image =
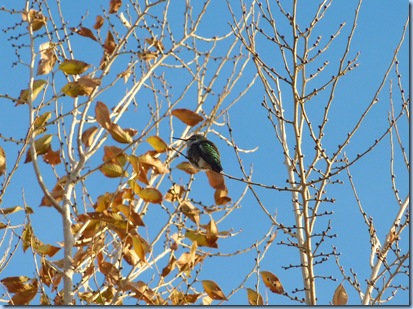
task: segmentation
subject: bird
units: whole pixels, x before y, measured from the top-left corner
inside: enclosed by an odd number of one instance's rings
[[[211,170],[217,173],[221,173],[223,170],[220,160],[220,154],[218,149],[216,145],[212,142],[200,134],[195,134],[187,139],[177,138],[173,138],[186,141],[187,151],[187,158],[194,167],[200,170]]]

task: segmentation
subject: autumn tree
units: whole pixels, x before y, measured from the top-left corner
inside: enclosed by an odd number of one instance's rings
[[[388,65],[370,98],[357,105],[346,104],[356,118],[345,123],[330,118],[340,102],[339,88],[358,68],[360,54],[351,47],[361,10],[361,0],[354,8],[354,15],[338,22],[328,38],[322,22],[330,12],[331,1],[322,1],[312,6],[294,1],[288,4],[253,1],[249,2],[133,1],[109,0],[100,4],[27,0],[24,4],[7,3],[1,9],[4,50],[3,71],[19,78],[0,87],[3,120],[0,128],[1,234],[0,282],[3,290],[2,302],[12,304],[148,304],[152,305],[213,304],[315,304],[324,293],[333,304],[382,304],[403,293],[408,283],[408,188],[396,182],[396,176],[409,171],[405,120],[409,118],[409,100],[400,71],[407,59],[399,59],[409,21],[400,32],[391,58],[383,59]],[[358,168],[378,152],[382,144],[389,152],[390,187],[395,204],[385,219],[386,225],[376,229],[378,213],[358,195],[367,188],[359,185]],[[346,187],[349,193],[344,202],[364,225],[354,231],[368,233],[359,241],[365,248],[361,256],[370,275],[362,278],[341,259],[354,253],[341,246],[342,242],[358,240],[356,235],[335,235],[334,228],[344,219],[335,214],[340,196],[338,187]],[[198,171],[188,162],[184,140],[195,133],[201,133],[218,144],[223,161],[224,173]],[[386,123],[372,130],[364,124],[380,100],[387,108],[379,115]],[[252,130],[262,137],[247,141],[240,133],[243,127]],[[365,130],[369,133],[362,143],[354,143]],[[277,176],[261,179],[260,169]],[[321,293],[319,287],[327,282],[328,288]],[[331,58],[332,49],[341,56]],[[247,113],[248,108],[254,108],[254,115]],[[345,42],[340,49],[335,42]]]

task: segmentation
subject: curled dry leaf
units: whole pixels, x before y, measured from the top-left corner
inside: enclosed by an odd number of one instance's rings
[[[29,23],[30,27],[31,27],[32,31],[36,31],[41,29],[46,23],[47,21],[47,17],[43,16],[42,13],[39,12],[35,10],[31,10],[27,13],[28,12],[23,12],[22,15],[22,20]]]
[[[82,74],[84,72],[91,66],[87,63],[79,60],[65,60],[59,65],[59,69],[65,73],[65,74],[74,75]]]
[[[93,141],[94,135],[97,133],[98,129],[96,126],[93,126],[84,131],[82,134],[81,140],[85,147],[90,147]]]
[[[96,17],[95,24],[93,26],[94,29],[97,30],[99,29],[103,26],[104,22],[104,18],[102,16],[98,15]]]
[[[176,109],[172,110],[171,114],[176,117],[180,120],[186,124],[190,126],[194,126],[198,124],[199,122],[203,120],[203,117],[192,111],[188,109]]]
[[[186,191],[184,187],[180,185],[174,184],[167,192],[165,195],[165,200],[170,202],[174,202],[180,200]]]
[[[45,80],[35,80],[33,83],[33,97],[32,95],[33,102],[39,94],[47,83]],[[23,104],[27,103],[30,97],[30,89],[23,89],[25,90],[21,90],[19,98],[16,104],[16,105]]]
[[[5,173],[6,167],[6,158],[4,150],[1,146],[0,148],[0,176],[1,176]]]
[[[39,46],[40,58],[38,65],[37,75],[39,75],[48,74],[53,68],[56,62],[57,58],[54,51],[56,44],[49,42],[45,42]]]
[[[142,52],[138,52],[137,54],[140,59],[147,61],[155,59],[158,55],[158,53],[156,52],[148,51],[144,51]]]
[[[61,201],[64,194],[64,188],[67,182],[67,176],[62,176],[64,177],[60,178],[54,187],[51,193],[51,196],[57,201],[55,202],[59,202]],[[42,198],[40,206],[53,206],[53,204],[46,195]]]
[[[107,130],[109,130],[112,124],[111,120],[110,119],[110,114],[109,110],[105,104],[103,102],[99,101],[98,101],[95,108],[96,120],[101,126]]]
[[[224,294],[221,289],[214,281],[210,280],[203,280],[202,283],[204,290],[208,295],[211,298],[215,300],[228,300]]]
[[[333,301],[333,305],[339,306],[342,305],[346,305],[348,300],[348,296],[344,287],[342,284],[339,284],[334,293],[332,303]]]
[[[198,226],[200,221],[200,210],[193,205],[193,204],[188,201],[185,201],[180,204],[179,208],[184,214],[186,216]]]
[[[155,150],[156,152],[161,153],[165,152],[168,150],[168,146],[160,137],[156,136],[149,136],[146,140]]]
[[[90,38],[91,39],[95,41],[97,41],[97,40],[92,31],[88,28],[84,27],[80,27],[80,29],[72,28],[70,28],[70,30],[84,37]]]
[[[282,285],[280,281],[277,276],[268,271],[261,271],[261,275],[265,285],[273,292],[279,294],[284,294],[284,290]]]
[[[133,142],[133,140],[131,136],[121,128],[118,124],[112,123],[112,124],[108,130],[114,140],[120,143],[124,143],[129,144]]]
[[[156,39],[157,38],[146,38],[145,41],[149,44],[155,47],[158,51],[163,52],[163,51],[165,48],[161,41]]]
[[[122,4],[122,0],[111,0],[110,3],[109,10],[109,14],[112,14],[117,12],[121,6]]]
[[[248,301],[250,305],[257,305],[262,306],[264,305],[262,296],[254,290],[253,289],[247,288],[247,293]]]
[[[193,175],[191,174],[195,174],[199,172],[199,170],[195,168],[192,164],[186,161],[177,165],[176,168],[182,170],[188,174]]]
[[[224,177],[222,174],[212,171],[207,170],[206,173],[210,186],[215,189],[226,190],[225,182]]]
[[[224,189],[226,190],[221,190],[219,189],[215,190],[214,196],[215,202],[218,205],[223,205],[227,204],[231,202],[231,199],[228,195],[227,197],[228,192],[226,188]]]
[[[114,51],[116,47],[116,44],[113,36],[111,32],[109,31],[108,31],[106,39],[103,46],[105,51],[108,55],[111,55]]]
[[[43,159],[44,162],[53,166],[61,163],[60,153],[60,149],[56,151],[53,151],[51,147],[49,147],[48,151],[44,154]]]

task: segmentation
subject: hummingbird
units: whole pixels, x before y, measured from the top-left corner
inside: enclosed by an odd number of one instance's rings
[[[217,147],[214,143],[207,139],[201,134],[195,134],[187,139],[175,138],[181,140],[186,141],[187,151],[187,158],[194,167],[200,170],[211,170],[215,172],[219,173],[224,170],[221,165],[220,159],[220,155],[219,151]]]

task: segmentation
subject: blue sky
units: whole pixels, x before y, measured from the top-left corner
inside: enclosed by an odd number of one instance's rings
[[[359,66],[344,77],[337,88],[323,143],[329,153],[333,152],[356,122],[376,91],[390,63],[394,50],[399,42],[408,12],[408,1],[375,0],[363,2],[348,59],[360,52],[358,59]],[[281,147],[274,139],[273,128],[266,118],[266,111],[260,106],[265,94],[258,80],[229,113],[235,141],[240,148],[251,149],[258,147],[258,151],[241,155],[246,168],[253,167],[253,181],[284,186],[287,175]],[[324,252],[329,252],[333,243],[341,253],[340,262],[348,274],[350,267],[356,272],[364,290],[365,280],[370,275],[369,256],[369,237],[344,171],[337,178],[345,181],[343,185],[327,186],[327,196],[336,198],[336,203],[323,205],[323,210],[335,212],[332,216],[319,218],[321,232],[331,219],[333,232],[338,237],[325,244]],[[350,170],[366,212],[373,217],[379,238],[383,243],[397,209],[391,186],[389,170],[390,153],[388,136],[375,151],[352,166]],[[36,212],[30,217],[37,236],[44,242],[55,244],[62,241],[61,221],[51,208],[37,207],[43,195],[35,181],[32,164],[21,164],[0,207],[10,207],[24,204],[20,194],[24,191],[26,201]],[[239,232],[236,236],[220,240],[218,249],[206,249],[213,253],[221,252],[227,254],[249,247],[266,234],[271,224],[251,194],[247,194],[237,209],[219,225],[219,229]],[[334,74],[351,28],[357,1],[334,1],[313,35],[313,41],[320,34],[324,43],[335,31],[340,23],[347,22],[341,33],[320,61],[328,60],[330,64],[308,88],[316,87]],[[240,256],[219,257],[206,260],[198,280],[215,280],[227,296],[255,265],[256,252],[252,250]],[[389,106],[389,82],[387,81],[377,103],[350,144],[346,153],[351,158],[367,149],[386,129]],[[11,67],[17,58],[8,38],[19,32],[0,33],[0,71],[0,94],[17,97],[21,89],[27,88],[28,70],[22,65]],[[298,269],[285,270],[281,267],[298,262],[298,253],[293,249],[273,244],[260,264],[260,269],[271,271],[279,277],[286,291],[290,293],[301,286],[301,275]],[[0,98],[3,107],[0,134],[4,137],[24,137],[27,131],[28,115],[26,106],[15,106],[11,102]],[[225,3],[214,0],[199,29],[203,36],[221,36],[231,31],[228,25],[231,20]],[[294,222],[291,205],[291,195],[285,192],[271,191],[257,188],[262,201],[272,213],[277,213],[277,220],[287,225]],[[333,258],[327,262],[316,268],[316,274],[338,278],[336,282],[321,279],[317,281],[318,304],[329,304],[335,288],[343,280]],[[138,107],[131,107],[119,124],[123,127],[132,127],[141,131],[147,118],[146,105],[154,100],[150,91],[143,91],[137,95]],[[81,0],[61,3],[71,27],[76,27],[80,21],[79,14],[83,15],[89,10],[83,26],[92,28],[95,14],[100,14],[100,9]],[[93,41],[78,37],[72,37],[75,58],[98,66],[101,56],[100,46]],[[207,136],[219,146],[225,172],[236,177],[242,177],[233,149],[212,133]],[[10,265],[1,273],[0,278],[21,275],[33,276],[32,253],[18,254]],[[160,226],[168,219],[165,212],[157,205],[150,205],[145,228],[139,232],[153,240]],[[213,189],[208,186],[206,176],[199,172],[191,188],[192,197],[208,205],[213,205]],[[409,178],[396,146],[397,161],[395,167],[397,185],[402,199],[408,195]],[[102,178],[99,173],[90,178],[92,198],[116,188],[116,180]],[[409,74],[408,34],[399,54],[399,67],[405,91],[408,92]],[[276,68],[283,68],[278,50],[263,39],[257,43],[265,59]],[[251,61],[224,107],[244,89],[256,71]],[[104,99],[109,108],[115,105],[131,85],[127,84],[106,92]],[[327,97],[322,93],[307,103],[315,106],[308,111],[316,123],[319,119]],[[185,1],[176,1],[170,15],[171,23],[176,22],[176,37],[180,37],[181,15]],[[261,282],[260,291],[270,304],[279,305],[293,304],[288,298],[270,293]],[[298,7],[298,18],[304,25],[314,13],[315,7],[303,0]],[[244,190],[244,184],[227,179],[226,183],[232,200],[237,200]],[[171,77],[172,92],[177,93],[186,86],[187,76],[175,77],[166,71],[167,78]],[[8,162],[13,162],[19,148],[0,137],[0,145],[5,149]],[[172,165],[172,176],[177,183],[187,184],[189,176],[173,168],[182,160],[178,159]],[[246,290],[240,289],[226,304],[247,304]],[[390,304],[395,305],[408,304],[410,291],[400,291]],[[1,12],[2,27],[12,27],[20,17]],[[188,96],[178,107],[194,109],[196,101],[196,89],[190,89],[193,99]],[[218,93],[224,86],[231,69],[228,65],[213,89]],[[393,69],[391,74],[396,110],[399,111],[400,99],[397,89],[397,79]],[[348,283],[344,283],[349,297],[349,304],[356,305],[360,303],[358,296]],[[404,117],[398,125],[407,149],[408,123]],[[117,74],[126,68],[129,58],[125,57],[115,66],[113,74]],[[160,128],[160,136],[169,143],[170,127],[166,125]],[[46,169],[46,183],[51,189],[55,182],[52,172]],[[214,130],[228,138],[230,133],[225,126],[213,126]],[[288,36],[291,32],[280,16],[279,30]],[[205,104],[205,111],[217,101],[217,96],[210,96]],[[175,134],[180,135],[185,126],[174,120]],[[283,98],[286,103],[291,98],[288,88],[282,85]],[[254,275],[246,282],[245,287],[253,288],[258,279]],[[63,109],[72,107],[72,98],[62,98]],[[22,8],[9,0],[2,4],[7,8]],[[287,241],[287,237],[279,231],[275,242]],[[103,155],[99,153],[89,166],[95,167]],[[306,138],[303,145],[310,153],[312,145]],[[143,143],[139,148],[139,154],[151,148]],[[402,247],[407,248],[409,239],[401,239]],[[13,216],[16,224],[22,220],[21,214]],[[160,190],[166,191],[170,185],[167,180]],[[158,265],[161,269],[168,262],[165,258]],[[203,216],[201,222],[206,225],[209,216]],[[197,290],[202,292],[202,284],[196,283]],[[287,116],[292,111],[285,102]],[[217,47],[217,57],[224,47]],[[194,12],[201,8],[194,4]],[[144,275],[151,279],[151,271]],[[206,50],[210,45],[199,45]],[[403,278],[401,282],[406,285],[408,281]],[[58,81],[63,82],[63,76],[58,77]],[[45,42],[38,38],[38,44]],[[165,207],[171,206],[165,201]]]

